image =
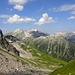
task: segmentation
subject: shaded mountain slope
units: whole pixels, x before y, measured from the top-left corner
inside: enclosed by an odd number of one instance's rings
[[[62,59],[66,61],[69,61],[75,58],[75,46],[72,44],[68,42],[68,41],[61,37],[56,35],[49,35],[51,36],[41,37],[35,39],[33,38],[27,38],[23,41],[26,41],[23,43],[25,43],[43,52],[51,56]]]

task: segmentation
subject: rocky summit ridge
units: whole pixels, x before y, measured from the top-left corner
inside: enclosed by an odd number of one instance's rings
[[[35,37],[36,38],[42,36],[47,36],[49,34],[39,31],[41,30],[39,30],[35,28],[32,28],[28,30],[17,29],[10,33],[7,34],[10,35],[10,34],[18,38],[25,39],[27,37]]]

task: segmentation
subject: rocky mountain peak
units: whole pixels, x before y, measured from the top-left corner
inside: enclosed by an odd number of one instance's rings
[[[49,34],[39,31],[41,30],[39,30],[35,28],[32,28],[28,30],[17,29],[10,33],[8,34],[11,35],[12,35],[20,39],[24,39],[28,37],[35,37],[36,38],[42,36],[47,36]]]
[[[23,30],[19,28],[15,30],[14,29],[14,33],[23,32]]]
[[[62,36],[62,37],[66,37],[75,35],[75,31],[68,31],[66,32],[59,32],[55,33],[55,35]]]

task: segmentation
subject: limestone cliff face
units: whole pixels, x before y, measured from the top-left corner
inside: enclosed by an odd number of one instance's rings
[[[6,40],[6,39],[3,35],[2,30],[0,30],[0,45],[3,49],[4,48],[9,52],[11,52],[19,56],[20,55],[18,50]]]

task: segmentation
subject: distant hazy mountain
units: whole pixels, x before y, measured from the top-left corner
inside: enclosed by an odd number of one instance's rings
[[[67,40],[68,41],[74,44],[75,44],[75,31],[72,31],[68,32],[61,32],[55,33],[55,35],[61,36]]]
[[[67,37],[70,36],[68,37],[75,35],[75,31],[71,31],[67,32],[60,32],[54,33],[59,36]]]

